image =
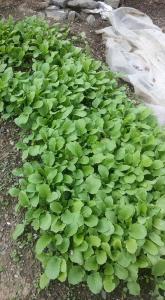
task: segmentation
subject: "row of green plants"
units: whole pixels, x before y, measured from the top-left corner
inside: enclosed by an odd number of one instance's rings
[[[150,111],[142,106],[135,106],[127,97],[123,88],[119,87],[115,76],[104,65],[87,55],[79,48],[74,46],[67,38],[67,32],[55,26],[49,27],[45,21],[33,17],[14,23],[12,19],[0,22],[0,109],[4,119],[13,118],[15,122],[22,130],[21,138],[17,146],[22,154],[22,167],[15,170],[14,174],[19,177],[19,185],[10,189],[10,194],[18,199],[17,210],[23,209],[24,217],[21,224],[17,225],[13,235],[14,239],[18,238],[26,228],[35,231],[38,237],[35,248],[36,257],[42,263],[43,269],[40,280],[40,288],[46,288],[51,280],[67,281],[74,285],[84,281],[95,295],[103,289],[107,292],[112,292],[122,280],[127,286],[130,294],[135,295],[140,294],[139,275],[140,269],[148,269],[154,278],[158,290],[165,290],[164,274],[165,270],[165,167],[165,131],[160,129]]]

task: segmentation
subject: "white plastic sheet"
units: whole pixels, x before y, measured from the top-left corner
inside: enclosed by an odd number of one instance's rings
[[[165,35],[160,28],[153,24],[152,20],[146,15],[136,9],[125,7],[120,8],[109,12],[109,19],[112,26],[99,30],[98,33],[103,33],[103,39],[106,45],[106,60],[111,69],[112,70],[120,73],[120,77],[129,82],[134,86],[135,92],[155,113],[160,123],[165,125]]]

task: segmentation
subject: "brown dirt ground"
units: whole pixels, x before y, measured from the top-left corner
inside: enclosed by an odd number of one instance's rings
[[[87,288],[83,285],[76,287],[71,287],[66,284],[61,284],[57,282],[53,282],[47,291],[40,292],[37,285],[40,268],[34,257],[33,248],[33,242],[36,237],[29,234],[24,240],[16,244],[12,241],[11,234],[16,224],[19,222],[20,216],[15,214],[15,206],[16,202],[7,193],[9,187],[13,184],[14,180],[11,171],[17,166],[21,164],[20,154],[16,150],[15,145],[19,138],[19,131],[12,122],[1,122],[0,125],[0,300],[77,300],[99,300],[103,299],[112,300],[152,300],[153,298],[150,293],[151,287],[151,282],[147,284],[149,275],[145,274],[141,276],[142,290],[141,297],[125,296],[124,290],[122,286],[117,289],[113,294],[109,295],[104,294],[96,296],[91,294]],[[104,48],[101,42],[101,37],[95,34],[94,30],[105,27],[107,22],[103,22],[98,19],[94,29],[80,21],[70,25],[71,34],[77,35],[81,32],[85,32],[87,42],[91,51],[92,55],[99,59],[104,60]],[[160,27],[164,28],[165,24],[165,4],[164,0],[123,0],[123,5],[133,6],[149,14]],[[24,13],[18,10],[18,5],[26,4],[29,9],[38,9],[40,0],[0,0],[0,15],[6,17],[10,15],[17,19],[24,17]],[[31,14],[30,10],[27,10],[27,15]]]

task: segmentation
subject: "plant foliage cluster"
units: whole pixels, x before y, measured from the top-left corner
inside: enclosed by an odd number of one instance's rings
[[[25,217],[21,224],[17,225],[14,235],[15,240],[22,234],[26,225],[30,225],[37,232],[38,238],[35,249],[36,255],[44,268],[40,280],[40,288],[46,287],[50,280],[58,279],[74,285],[86,281],[92,293],[98,293],[103,289],[108,292],[112,292],[121,280],[126,283],[130,293],[136,296],[140,291],[138,279],[140,269],[149,269],[155,278],[158,288],[165,289],[165,282],[163,278],[165,271],[165,168],[165,134],[159,127],[149,110],[141,106],[136,107],[127,98],[122,88],[118,87],[115,77],[104,65],[88,56],[66,39],[66,33],[55,27],[49,27],[46,22],[34,18],[30,18],[15,24],[12,20],[0,23],[0,108],[4,118],[14,117],[15,122],[22,130],[23,134],[17,148],[22,151],[23,165],[13,173],[19,177],[19,187],[13,187],[9,193],[19,199],[17,209],[24,208]]]

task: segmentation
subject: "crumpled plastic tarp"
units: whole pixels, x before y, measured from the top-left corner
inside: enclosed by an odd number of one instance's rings
[[[160,28],[153,24],[152,20],[145,14],[135,9],[127,7],[121,7],[108,13],[111,26],[97,31],[97,33],[103,33],[103,39],[106,45],[106,60],[112,71],[118,72],[120,77],[129,82],[134,86],[135,92],[139,97],[138,98],[143,100],[153,110],[157,117],[160,124],[165,124],[165,35]]]

